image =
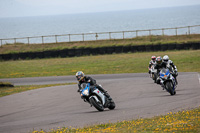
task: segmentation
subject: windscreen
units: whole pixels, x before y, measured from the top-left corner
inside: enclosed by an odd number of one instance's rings
[[[81,86],[82,89],[86,89],[85,88],[87,84],[86,83],[82,83]]]

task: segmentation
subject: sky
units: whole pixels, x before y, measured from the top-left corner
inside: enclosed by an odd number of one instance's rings
[[[196,5],[200,5],[200,0],[0,0],[0,18],[5,17],[15,17],[34,16],[53,15],[66,14],[87,13],[101,12],[114,11],[129,10],[142,9],[155,8],[170,7],[181,6]]]

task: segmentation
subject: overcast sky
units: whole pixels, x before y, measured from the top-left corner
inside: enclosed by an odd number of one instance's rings
[[[31,16],[49,15],[66,14],[78,13],[95,12],[116,11],[125,10],[143,9],[150,8],[157,8],[168,7],[181,6],[194,5],[198,5],[200,4],[200,0],[0,0],[0,17],[10,17]]]

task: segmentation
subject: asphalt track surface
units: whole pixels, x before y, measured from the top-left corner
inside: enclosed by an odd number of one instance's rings
[[[200,88],[199,73],[179,73],[178,80],[177,95],[172,96],[166,91],[161,89],[160,85],[155,84],[152,79],[150,79],[148,74],[142,74],[124,74],[102,75],[92,75],[97,81],[97,83],[102,85],[107,90],[114,100],[116,104],[116,109],[111,110],[106,109],[102,112],[97,111],[94,107],[90,107],[90,105],[82,100],[77,92],[77,85],[72,85],[43,88],[24,92],[3,97],[0,98],[0,133],[27,133],[36,130],[42,129],[48,131],[51,129],[61,127],[80,127],[98,124],[141,118],[147,118],[159,115],[164,115],[170,112],[174,112],[199,107],[200,103]],[[74,75],[66,77],[50,77],[49,80],[42,81],[43,78],[34,78],[10,79],[15,84],[26,84],[33,84],[52,83],[51,79],[54,79],[58,82],[76,82]],[[1,81],[7,81],[8,79],[1,79]]]

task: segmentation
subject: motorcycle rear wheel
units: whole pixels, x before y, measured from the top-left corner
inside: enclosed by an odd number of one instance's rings
[[[99,111],[104,111],[104,108],[102,104],[97,102],[93,97],[91,98],[90,99],[90,103]]]
[[[111,110],[113,110],[115,107],[115,103],[113,102],[111,102],[109,107],[107,107]]]

